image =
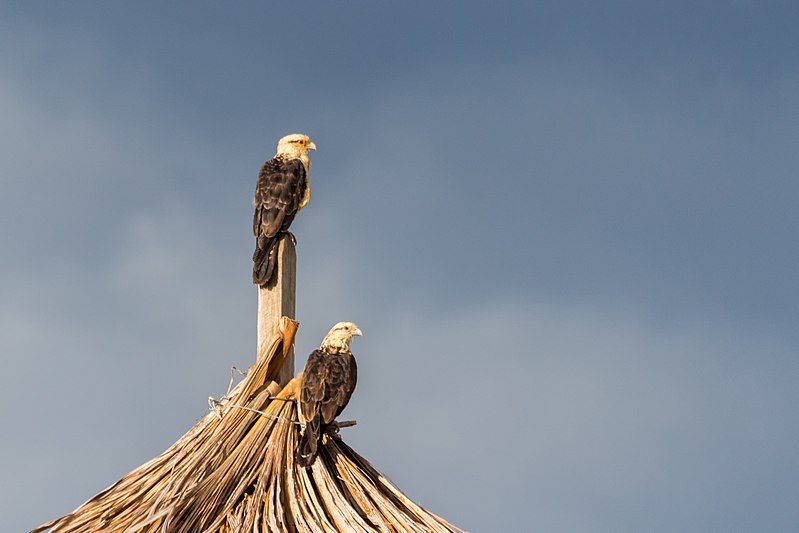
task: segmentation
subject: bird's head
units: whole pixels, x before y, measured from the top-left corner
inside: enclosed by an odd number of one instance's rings
[[[333,326],[324,338],[320,347],[321,350],[328,353],[339,353],[350,351],[349,344],[354,336],[362,336],[362,332],[354,323],[348,322],[340,322]]]
[[[277,151],[276,155],[286,156],[292,158],[308,160],[308,150],[316,150],[316,146],[307,135],[299,134],[291,134],[285,136],[279,140],[277,147]]]

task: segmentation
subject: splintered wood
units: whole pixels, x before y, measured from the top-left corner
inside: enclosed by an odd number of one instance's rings
[[[263,531],[312,532],[350,531],[371,532],[457,532],[461,530],[415,504],[337,436],[328,437],[310,470],[300,467],[293,461],[299,433],[295,400],[300,383],[295,377],[282,390],[278,383],[280,370],[293,344],[298,322],[283,316],[278,331],[246,376],[219,404],[164,453],[131,472],[69,514],[36,528],[32,533],[49,530],[53,533],[110,531],[119,532],[259,532]]]

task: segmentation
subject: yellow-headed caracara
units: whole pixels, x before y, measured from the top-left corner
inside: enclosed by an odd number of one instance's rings
[[[311,466],[317,454],[319,443],[325,430],[342,411],[349,401],[356,385],[357,377],[357,365],[348,345],[354,336],[361,336],[362,332],[355,324],[348,322],[340,322],[335,325],[324,338],[319,349],[310,354],[303,373],[299,401],[300,419],[304,426],[297,449],[297,461],[300,466],[307,467]]]
[[[273,159],[268,160],[260,170],[255,192],[253,230],[256,241],[256,246],[253,256],[253,282],[261,286],[268,284],[275,272],[277,261],[277,245],[282,235],[287,232],[297,212],[308,204],[310,197],[310,186],[308,180],[310,162],[307,151],[317,149],[308,136],[300,134],[291,134],[280,139],[277,146],[277,152]]]

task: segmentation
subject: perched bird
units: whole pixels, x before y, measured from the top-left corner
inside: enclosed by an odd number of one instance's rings
[[[256,239],[256,246],[253,256],[253,282],[261,286],[268,284],[276,270],[277,256],[277,245],[282,235],[287,232],[298,211],[308,204],[310,197],[310,186],[308,180],[310,161],[308,155],[308,150],[315,150],[316,146],[307,135],[292,134],[279,139],[276,155],[265,163],[260,171],[255,191],[254,206],[253,232]]]
[[[319,348],[310,354],[303,373],[299,399],[300,419],[304,424],[297,450],[297,461],[300,466],[307,467],[312,464],[317,454],[318,445],[327,426],[331,424],[349,402],[357,382],[357,365],[348,345],[354,336],[362,336],[361,330],[352,322],[338,322],[325,336]]]

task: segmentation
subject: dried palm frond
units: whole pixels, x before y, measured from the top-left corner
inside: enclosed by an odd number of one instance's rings
[[[414,503],[335,434],[327,434],[313,467],[306,469],[294,463],[299,429],[295,400],[299,389],[299,378],[292,379],[282,390],[276,380],[294,339],[298,323],[283,317],[279,334],[241,382],[208,414],[166,451],[133,471],[83,504],[71,513],[34,529],[32,533],[49,530],[53,533],[110,531],[129,532],[250,532],[273,531],[306,532],[352,531],[411,532],[456,532],[460,530]]]

